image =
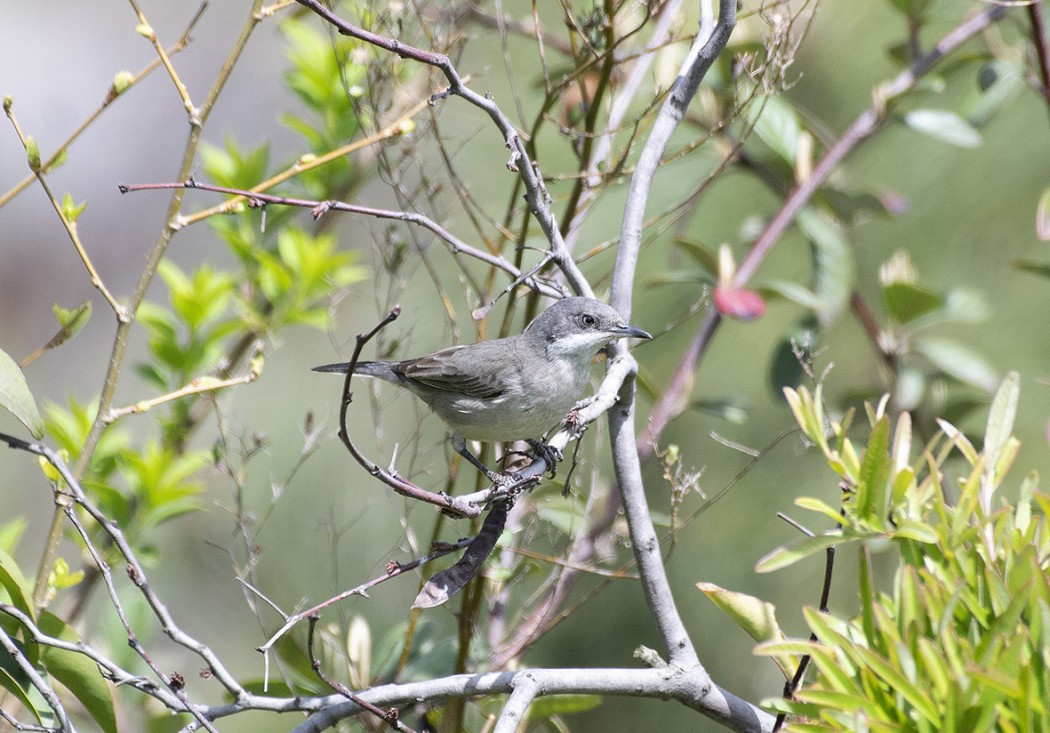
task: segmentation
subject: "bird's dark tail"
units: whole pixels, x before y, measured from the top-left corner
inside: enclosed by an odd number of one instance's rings
[[[312,368],[312,371],[318,372],[322,372],[345,373],[349,365],[348,361],[343,363],[336,363],[319,366]],[[360,362],[357,366],[361,366]]]
[[[395,383],[400,383],[401,379],[393,370],[394,363],[381,361],[360,361],[355,365],[354,374],[360,376],[376,378]],[[315,367],[311,370],[317,372],[336,373],[345,374],[349,364],[345,363],[336,363]]]

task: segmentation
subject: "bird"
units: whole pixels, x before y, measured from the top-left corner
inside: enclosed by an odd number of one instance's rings
[[[362,361],[356,363],[353,374],[383,380],[408,390],[430,407],[448,427],[452,448],[495,483],[502,479],[467,449],[466,440],[490,443],[526,441],[553,466],[558,457],[541,439],[553,427],[561,422],[582,397],[595,356],[612,342],[622,338],[652,339],[651,333],[627,323],[614,308],[594,298],[576,296],[557,300],[539,315],[519,335],[446,348],[427,355],[400,361]],[[315,367],[313,371],[346,374],[349,363],[336,363]]]

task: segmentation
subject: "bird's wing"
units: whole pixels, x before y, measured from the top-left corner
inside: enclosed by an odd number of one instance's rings
[[[492,353],[492,341],[469,345],[451,347],[423,357],[398,363],[394,369],[407,378],[441,390],[459,392],[467,396],[482,399],[495,399],[503,394],[505,360]]]

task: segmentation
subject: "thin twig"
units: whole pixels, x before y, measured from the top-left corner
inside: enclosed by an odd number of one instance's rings
[[[506,147],[511,151],[506,168],[518,174],[525,187],[527,204],[550,245],[553,258],[575,292],[580,295],[593,296],[591,287],[571,257],[550,207],[549,198],[537,165],[530,157],[519,132],[490,96],[479,94],[468,87],[447,55],[428,51],[411,46],[394,39],[381,36],[354,25],[339,17],[318,0],[297,0],[303,5],[336,28],[339,33],[365,42],[405,58],[437,68],[449,83],[448,89],[431,98],[435,102],[449,95],[458,96],[485,112],[500,131]]]
[[[248,583],[241,581],[244,586],[257,595],[285,617],[285,624],[264,644],[257,647],[257,651],[266,654],[279,639],[293,627],[305,619],[318,614],[327,607],[354,595],[368,597],[368,590],[380,584],[432,561],[466,547],[472,542],[474,538],[465,538],[452,543],[441,543],[429,554],[406,563],[392,562],[388,563],[385,573],[355,587],[340,593],[308,609],[286,617],[276,605]]]
[[[324,201],[297,198],[263,193],[255,189],[265,186],[260,184],[252,189],[239,189],[199,182],[192,178],[183,182],[136,184],[119,184],[118,188],[123,193],[170,189],[195,189],[231,195],[237,197],[221,205],[205,210],[209,212],[223,210],[233,202],[244,201],[249,207],[258,208],[267,205],[291,206],[310,209],[314,218],[318,219],[333,210],[373,217],[379,219],[397,220],[421,226],[445,241],[454,255],[461,253],[505,272],[514,278],[514,282],[523,284],[537,292],[550,297],[562,297],[564,293],[536,277],[532,271],[523,273],[503,257],[479,249],[461,240],[439,224],[423,214],[417,212],[382,209],[332,200]],[[184,218],[187,221],[200,219],[196,215]]]
[[[410,108],[397,120],[376,133],[354,141],[322,155],[301,158],[284,170],[257,184],[247,191],[237,194],[233,198],[215,206],[184,216],[183,220],[186,225],[193,224],[215,215],[229,213],[239,205],[283,182],[308,171],[316,169],[336,160],[340,160],[364,148],[394,139],[404,134],[411,120],[421,111],[427,107],[427,101],[423,100]],[[137,190],[131,187],[127,190]]]
[[[312,668],[325,684],[342,696],[376,716],[394,730],[404,733],[416,733],[400,720],[397,708],[393,707],[383,710],[350,691],[347,687],[331,678],[325,673],[320,659],[314,655],[314,638],[318,616],[310,616],[307,642],[308,654]]]
[[[151,61],[140,71],[121,81],[119,88],[111,84],[101,104],[87,116],[67,138],[57,146],[55,150],[47,159],[42,161],[40,168],[41,174],[47,174],[52,168],[68,151],[72,145],[110,106],[115,100],[124,96],[161,65],[159,58]],[[203,1],[178,40],[165,50],[169,57],[183,51],[192,40],[190,36],[207,7],[207,0]],[[32,183],[36,175],[30,173],[9,190],[0,196],[0,209]]]

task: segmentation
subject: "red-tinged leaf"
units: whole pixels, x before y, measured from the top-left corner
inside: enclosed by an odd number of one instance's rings
[[[755,320],[763,315],[765,311],[765,302],[759,294],[750,290],[719,285],[715,288],[713,300],[716,308],[721,315],[743,321]]]

